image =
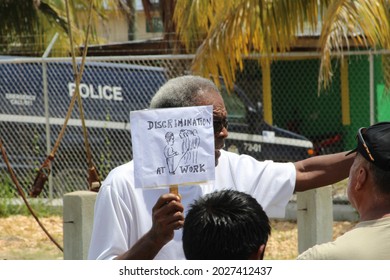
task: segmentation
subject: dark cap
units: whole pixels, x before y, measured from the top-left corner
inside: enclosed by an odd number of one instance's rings
[[[375,165],[381,169],[386,171],[390,171],[390,122],[382,122],[373,125],[367,128],[362,127],[358,130],[357,137],[357,147],[353,150],[346,155],[357,152],[363,156],[367,160]]]

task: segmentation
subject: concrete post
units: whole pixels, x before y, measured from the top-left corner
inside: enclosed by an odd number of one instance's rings
[[[63,219],[64,223],[63,227],[64,257],[65,260],[80,260],[87,259],[93,224],[94,213],[94,209],[97,193],[90,191],[76,191],[64,195],[63,200]]]
[[[297,213],[298,235],[298,251],[301,253],[312,246],[326,242],[331,241],[333,237],[333,217],[332,186],[327,186],[325,187],[319,188],[303,192],[297,193]]]

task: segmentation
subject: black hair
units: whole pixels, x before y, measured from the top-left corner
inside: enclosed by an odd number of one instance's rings
[[[271,229],[269,220],[261,205],[251,196],[245,193],[233,190],[223,190],[211,193],[195,201],[190,207],[185,219],[183,230],[183,247],[186,258],[191,260],[198,259],[208,259],[212,260],[221,259],[249,259],[252,253],[256,253],[262,244],[266,245]]]

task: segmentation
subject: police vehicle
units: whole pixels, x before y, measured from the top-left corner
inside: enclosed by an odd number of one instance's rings
[[[64,123],[75,88],[74,76],[70,60],[51,59],[47,60],[3,57],[0,61],[0,126],[1,136],[11,165],[27,184],[31,183],[36,171],[54,146]],[[123,63],[87,61],[80,85],[80,93],[89,142],[94,162],[103,178],[113,168],[132,159],[131,135],[129,127],[129,111],[147,108],[150,100],[155,92],[167,81],[167,71],[160,67],[142,66]],[[251,155],[259,160],[296,161],[309,157],[313,147],[313,143],[303,136],[268,124],[262,118],[261,106],[255,106],[241,88],[234,86],[234,92],[228,93],[222,82],[221,90],[229,115],[229,135],[225,146],[226,150]],[[52,187],[57,195],[87,186],[86,150],[82,127],[80,106],[76,101],[71,113],[64,134],[52,165]],[[5,163],[1,159],[0,164],[2,172],[6,171]]]

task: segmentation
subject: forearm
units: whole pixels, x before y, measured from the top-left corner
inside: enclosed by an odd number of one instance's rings
[[[153,237],[150,231],[140,239],[127,251],[123,254],[116,257],[115,260],[151,260],[155,257],[165,244],[157,239]]]
[[[349,173],[350,166],[351,166],[355,156],[355,154],[353,154],[346,156],[346,152],[341,153],[334,154],[328,155],[318,156],[297,162],[296,161],[295,165],[297,172],[295,191],[303,191],[307,190],[332,184],[344,179],[348,177]]]

